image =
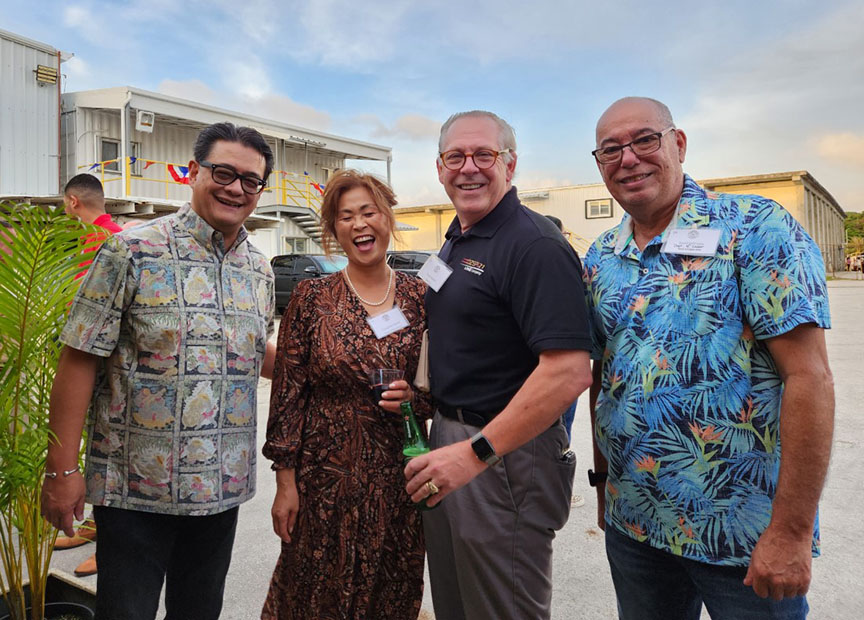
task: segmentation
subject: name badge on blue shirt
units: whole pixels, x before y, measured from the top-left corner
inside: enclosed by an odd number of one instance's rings
[[[662,253],[691,256],[715,256],[722,231],[718,229],[705,228],[676,228],[669,230],[661,249]]]

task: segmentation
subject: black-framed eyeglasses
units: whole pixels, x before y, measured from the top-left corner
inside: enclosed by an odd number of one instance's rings
[[[657,151],[660,149],[662,137],[669,132],[675,130],[675,127],[670,127],[662,131],[649,134],[640,137],[626,144],[603,147],[592,151],[592,155],[594,156],[598,163],[605,164],[616,163],[622,159],[624,149],[630,147],[632,152],[637,156],[646,155]]]
[[[203,167],[210,168],[213,181],[221,185],[229,185],[239,178],[241,187],[244,192],[248,194],[259,194],[265,187],[266,181],[254,175],[247,175],[239,174],[233,167],[223,164],[217,164],[207,161],[200,161],[199,164]]]
[[[469,156],[477,168],[481,170],[491,168],[500,156],[504,155],[513,149],[508,149],[497,151],[490,149],[482,149],[478,150],[473,153],[464,153],[458,150],[451,150],[439,154],[439,157],[444,167],[450,170],[457,171],[462,169]]]

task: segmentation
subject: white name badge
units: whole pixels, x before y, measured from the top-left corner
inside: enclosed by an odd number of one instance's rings
[[[670,230],[661,249],[662,253],[692,256],[715,256],[720,238],[721,230],[708,228],[676,228]]]
[[[398,306],[394,306],[393,308],[381,314],[366,319],[377,338],[381,339],[410,325],[408,321]]]
[[[432,288],[437,293],[450,276],[452,272],[452,268],[435,255],[430,255],[418,272],[418,276]]]

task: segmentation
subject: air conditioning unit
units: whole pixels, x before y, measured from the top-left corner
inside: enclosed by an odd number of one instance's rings
[[[139,110],[138,109],[136,117],[136,131],[147,133],[152,133],[155,123],[155,113],[147,111]]]

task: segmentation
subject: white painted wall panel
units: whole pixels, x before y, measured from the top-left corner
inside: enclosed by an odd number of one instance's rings
[[[8,38],[0,31],[0,195],[20,195],[33,196],[54,195],[58,193],[59,159],[59,135],[58,84],[41,84],[36,81],[35,72],[37,65],[51,66],[59,71],[59,59],[56,53],[47,52],[45,47],[34,47],[21,40]]]
[[[74,171],[67,165],[64,171],[64,182],[74,174],[87,171],[95,163],[101,161],[100,145],[103,139],[120,140],[120,110],[80,108],[76,111],[65,114],[67,127],[64,137],[64,152],[74,154],[69,160],[74,160]],[[199,131],[193,128],[158,121],[150,134],[134,131],[135,109],[130,112],[131,142],[138,143],[138,158],[187,166],[193,155],[193,147]],[[310,179],[320,183],[325,183],[326,169],[333,170],[344,166],[344,159],[322,155],[310,151],[307,156],[302,146],[269,139],[275,158],[275,169],[294,173],[293,180],[304,187],[304,169],[308,171]],[[187,186],[165,183],[170,177],[164,164],[153,164],[145,170],[143,161],[138,164],[137,176],[133,175],[129,195],[135,197],[146,197],[186,201],[192,194]],[[121,174],[96,168],[92,172],[103,179],[106,196],[116,198],[124,197]],[[262,206],[282,203],[280,191],[266,191],[258,202]],[[275,173],[270,180],[271,185],[279,182]]]
[[[526,190],[525,194],[534,194],[548,191],[548,198],[543,199],[529,198],[523,198],[523,203],[536,212],[545,215],[552,215],[561,219],[565,228],[591,242],[605,231],[618,225],[624,213],[620,206],[613,200],[612,205],[612,216],[603,218],[586,218],[586,201],[600,199],[612,199],[605,185],[598,184],[539,190]]]

